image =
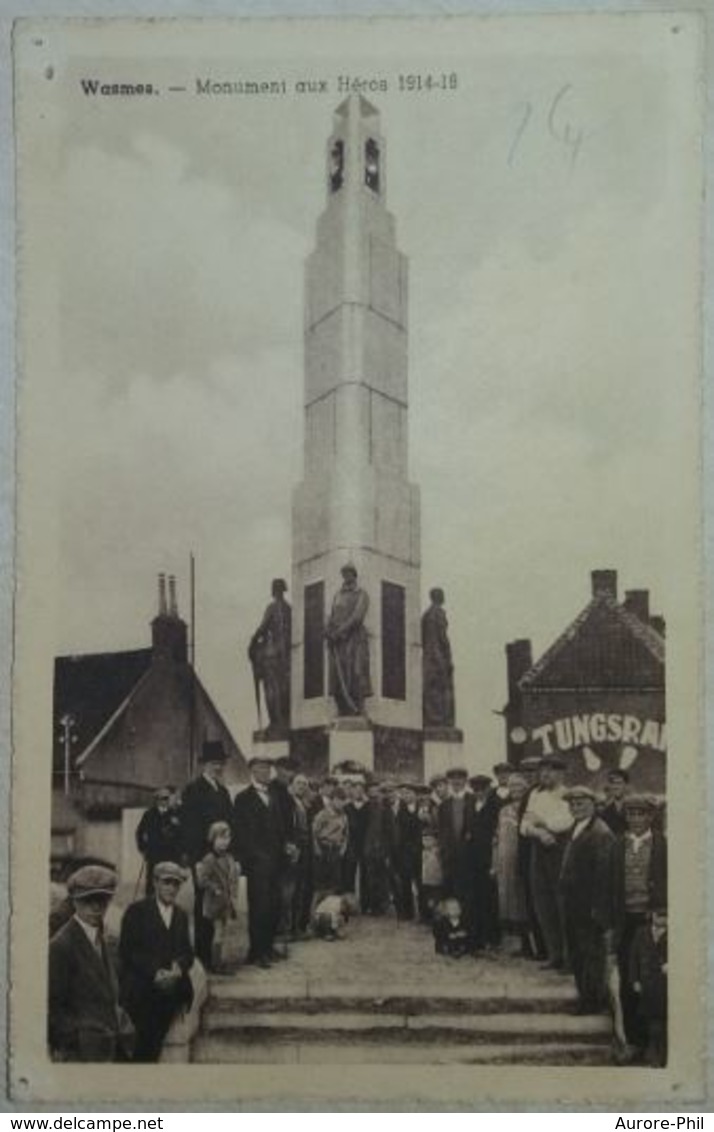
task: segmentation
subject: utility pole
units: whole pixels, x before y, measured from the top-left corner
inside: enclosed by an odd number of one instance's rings
[[[75,723],[75,718],[69,713],[65,713],[60,720],[60,726],[62,730],[61,737],[63,742],[64,756],[64,794],[69,796],[70,790],[71,750],[72,743],[76,742],[76,736],[72,733],[72,729]]]

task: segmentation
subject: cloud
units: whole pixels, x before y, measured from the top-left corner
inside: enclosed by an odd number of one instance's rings
[[[291,229],[271,216],[248,208],[240,195],[219,182],[187,172],[188,157],[182,150],[153,135],[136,134],[132,153],[112,154],[91,146],[74,147],[68,157],[62,190],[71,206],[66,208],[67,231],[64,245],[62,323],[66,367],[94,371],[96,382],[115,394],[138,373],[150,374],[154,380],[168,380],[182,372],[205,382],[216,362],[227,355],[248,359],[267,339],[275,346],[294,340],[300,334],[301,296],[293,281],[299,277],[306,246]]]

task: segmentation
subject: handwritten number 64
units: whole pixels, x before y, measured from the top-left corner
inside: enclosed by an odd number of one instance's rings
[[[545,117],[545,125],[549,138],[565,152],[572,170],[577,160],[585,137],[585,131],[573,122],[569,113],[568,104],[572,90],[572,84],[564,84],[556,93],[548,105]],[[513,165],[527,130],[535,128],[537,115],[533,103],[527,102],[522,105],[522,110],[506,161],[509,166]]]

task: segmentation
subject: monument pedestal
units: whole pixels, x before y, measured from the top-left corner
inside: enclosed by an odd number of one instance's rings
[[[449,768],[459,765],[464,765],[463,744],[463,732],[456,728],[427,728],[424,732],[424,777],[427,782],[433,775],[446,773]]]
[[[278,733],[266,729],[252,732],[252,755],[259,756],[272,760],[289,755],[290,751],[290,740],[288,731]]]
[[[338,764],[349,761],[358,763],[371,773],[374,769],[374,739],[371,724],[364,716],[342,717],[335,720],[328,728],[328,742],[329,770],[333,771]]]
[[[304,773],[311,777],[319,777],[330,773],[338,764],[348,761],[357,762],[378,779],[393,778],[404,778],[417,782],[424,781],[424,756],[423,733],[413,729],[381,726],[364,717],[341,717],[324,726],[292,730],[290,736],[290,752],[299,762]]]

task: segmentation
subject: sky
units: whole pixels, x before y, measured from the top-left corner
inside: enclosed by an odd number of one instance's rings
[[[421,493],[423,599],[434,584],[444,587],[456,670],[457,717],[472,764],[486,768],[506,753],[500,711],[506,700],[505,643],[530,636],[537,657],[589,601],[591,569],[617,568],[621,589],[649,588],[652,610],[667,615],[677,576],[677,469],[687,463],[689,356],[682,346],[695,294],[691,258],[691,139],[679,128],[682,98],[673,36],[644,44],[641,36],[593,36],[582,23],[544,41],[530,21],[487,21],[481,38],[439,38],[410,55],[408,38],[385,37],[370,51],[368,35],[328,36],[301,56],[267,40],[262,55],[233,32],[207,45],[191,37],[137,57],[68,59],[59,72],[58,175],[52,190],[59,241],[59,357],[43,381],[61,409],[56,477],[60,606],[56,619],[54,650],[62,655],[148,645],[158,571],[177,574],[180,610],[188,616],[188,553],[197,563],[197,668],[244,751],[257,724],[246,647],[269,596],[270,578],[290,575],[290,495],[302,476],[302,273],[325,201],[325,153],[342,74],[386,79],[389,90],[367,94],[379,111],[387,148],[387,203],[396,220],[398,245],[409,259],[409,467]],[[280,97],[198,96],[194,81],[206,78],[324,78],[328,92]],[[85,76],[187,86],[186,93],[129,99],[87,97],[79,82]],[[457,89],[400,92],[398,75],[457,73]]]

